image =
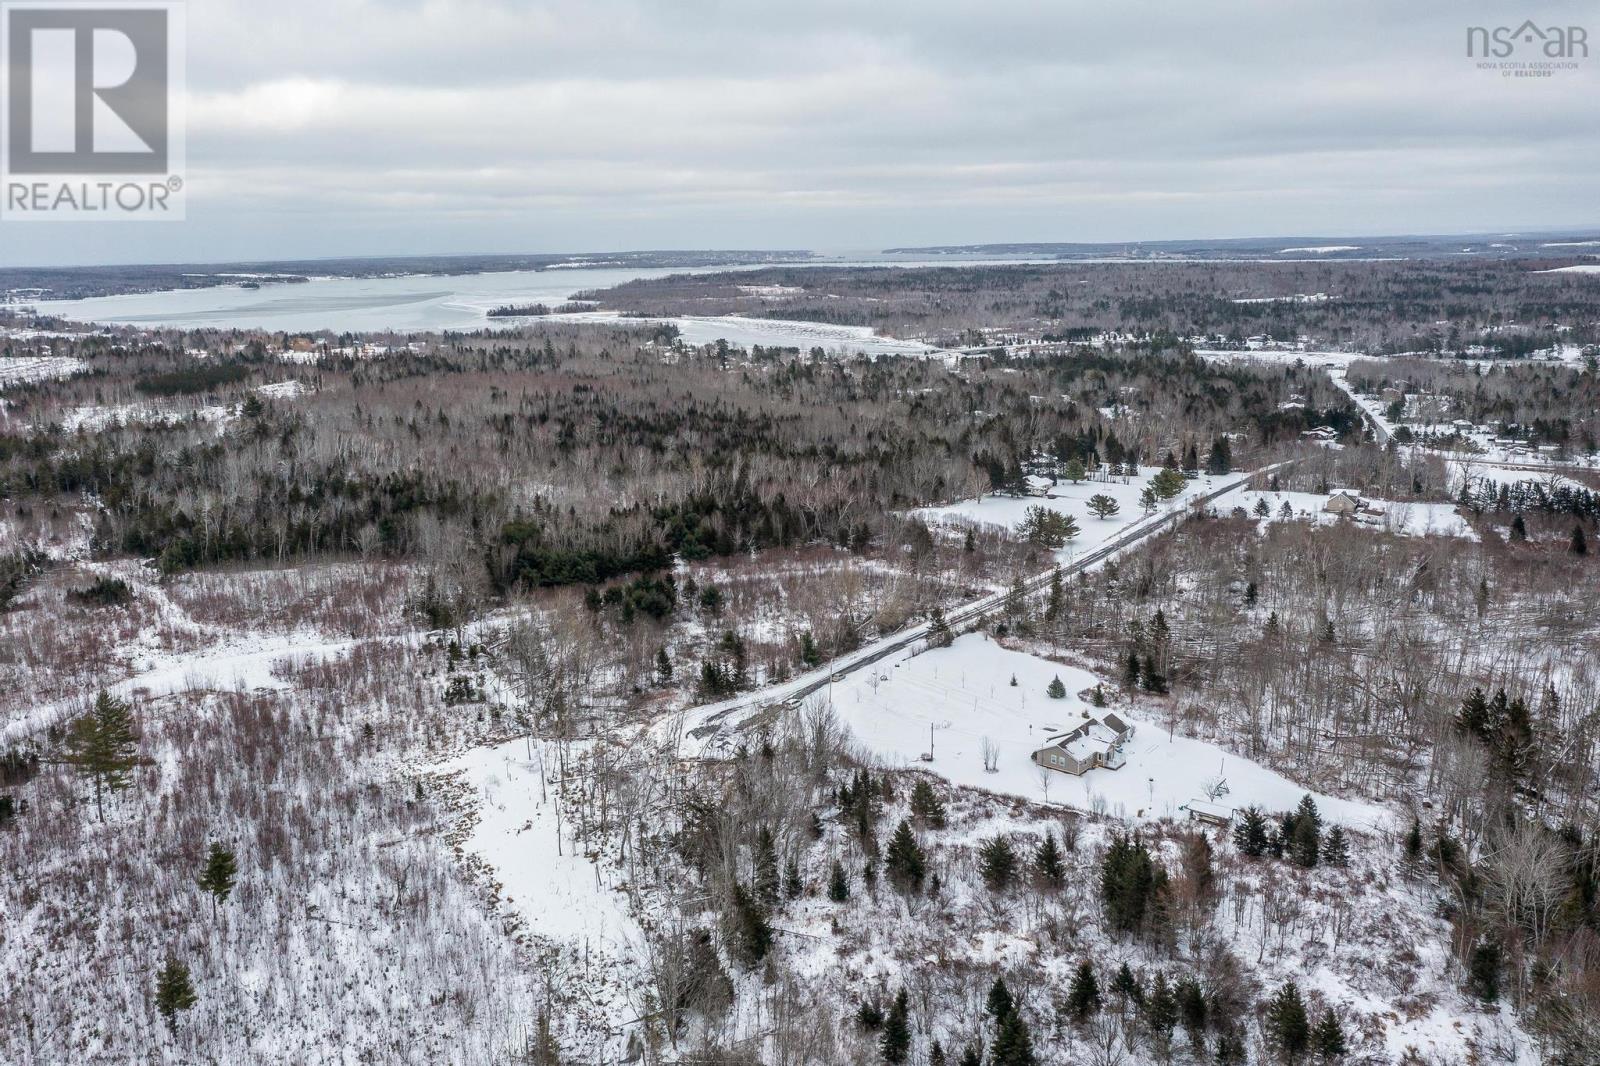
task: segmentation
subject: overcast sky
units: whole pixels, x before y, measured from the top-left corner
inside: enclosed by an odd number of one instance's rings
[[[215,260],[363,254],[561,251],[705,247],[857,249],[906,244],[1487,231],[1600,225],[1600,8],[1592,3],[1361,2],[1157,3],[1069,0],[727,2],[643,0],[192,0],[188,5],[189,218],[186,223],[0,225],[0,264]],[[1546,79],[1506,79],[1465,57],[1467,26],[1536,22],[1590,27],[1597,54],[1577,70]]]

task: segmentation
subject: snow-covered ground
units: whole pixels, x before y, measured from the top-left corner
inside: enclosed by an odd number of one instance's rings
[[[59,357],[14,357],[0,359],[0,389],[8,385],[36,381],[66,378],[87,368],[87,364],[75,358]]]
[[[1449,536],[1477,540],[1478,535],[1458,512],[1455,504],[1368,499],[1372,512],[1347,519],[1324,509],[1329,497],[1317,493],[1290,492],[1246,491],[1229,500],[1230,506],[1243,507],[1248,514],[1255,515],[1258,504],[1264,500],[1269,514],[1260,517],[1263,523],[1288,520],[1307,521],[1322,525],[1331,525],[1348,522],[1405,536]],[[1282,509],[1287,502],[1292,512],[1290,520],[1284,517]]]
[[[1052,735],[1081,723],[1084,714],[1102,715],[1079,695],[1099,682],[1115,697],[1115,685],[1082,670],[1002,647],[982,633],[961,635],[950,648],[895,655],[834,685],[831,699],[838,716],[867,750],[889,765],[928,769],[953,783],[1135,820],[1187,817],[1179,808],[1190,800],[1205,800],[1205,783],[1221,777],[1230,789],[1222,802],[1232,806],[1258,805],[1272,811],[1292,809],[1309,790],[1255,763],[1205,742],[1171,734],[1151,717],[1162,709],[1155,703],[1112,708],[1136,729],[1125,749],[1127,764],[1115,770],[1094,769],[1079,777],[1040,769],[1029,758]],[[1313,793],[1324,816],[1362,829],[1388,825],[1391,817],[1382,808]],[[997,771],[985,771],[981,749],[986,738],[1000,748]],[[1059,676],[1069,695],[1053,700],[1045,690]],[[929,748],[931,731],[933,762],[919,759]]]
[[[1057,553],[1058,560],[1066,564],[1078,555],[1098,547],[1146,517],[1139,501],[1142,491],[1159,471],[1160,467],[1141,467],[1138,477],[1125,481],[1120,477],[1104,481],[1088,479],[1076,484],[1064,479],[1049,489],[1049,497],[989,495],[941,506],[920,509],[916,513],[931,525],[958,525],[964,522],[992,525],[1014,531],[1020,526],[1031,506],[1043,506],[1052,511],[1073,516],[1081,533]],[[1186,482],[1183,492],[1173,500],[1161,505],[1158,513],[1166,513],[1180,508],[1216,486],[1212,477],[1203,476]],[[1096,518],[1088,509],[1088,500],[1095,495],[1107,495],[1119,504],[1120,512],[1108,519]]]

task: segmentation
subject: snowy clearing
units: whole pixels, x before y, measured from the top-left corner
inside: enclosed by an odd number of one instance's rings
[[[1370,511],[1347,518],[1324,510],[1329,497],[1317,493],[1247,491],[1239,495],[1237,505],[1253,516],[1260,501],[1266,502],[1268,514],[1260,516],[1262,523],[1290,520],[1309,521],[1319,525],[1333,525],[1346,522],[1403,536],[1449,536],[1477,540],[1478,534],[1457,512],[1455,504],[1369,499]],[[1287,518],[1281,513],[1286,502],[1293,514]]]
[[[833,687],[834,709],[859,742],[888,765],[928,769],[953,783],[1135,820],[1186,817],[1180,805],[1205,797],[1205,782],[1221,776],[1230,790],[1222,802],[1235,807],[1255,804],[1272,811],[1292,809],[1309,790],[1253,762],[1202,741],[1174,736],[1144,716],[1160,710],[1157,705],[1116,706],[1114,712],[1136,727],[1126,749],[1127,764],[1116,770],[1094,769],[1079,777],[1040,769],[1029,758],[1053,733],[1076,726],[1085,713],[1101,715],[1078,695],[1103,680],[1088,672],[1002,647],[980,632],[959,637],[951,647],[895,656]],[[1362,830],[1387,825],[1393,819],[1383,808],[1312,793],[1325,816]],[[980,748],[986,738],[1000,747],[997,771],[985,772]],[[1069,695],[1051,700],[1045,689],[1059,675]],[[929,747],[931,728],[934,761],[919,760]]]

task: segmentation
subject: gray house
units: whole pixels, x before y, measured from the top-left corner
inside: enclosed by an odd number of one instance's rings
[[[1124,745],[1134,732],[1134,728],[1112,712],[1099,719],[1088,717],[1071,731],[1052,736],[1046,745],[1032,753],[1031,758],[1038,765],[1064,773],[1079,776],[1093,768],[1118,769],[1125,763]]]

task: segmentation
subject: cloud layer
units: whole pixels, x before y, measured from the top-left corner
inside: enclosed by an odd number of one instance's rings
[[[188,5],[190,219],[186,224],[7,226],[0,230],[0,264],[396,253],[723,246],[844,248],[996,240],[1102,240],[1241,235],[1430,232],[1595,224],[1600,168],[1595,106],[1600,57],[1549,79],[1508,79],[1465,57],[1466,27],[1508,21],[1505,5],[1450,2],[1328,4],[1088,2],[756,2],[289,0],[209,0]],[[1550,24],[1585,24],[1593,5],[1552,3],[1517,13]]]

